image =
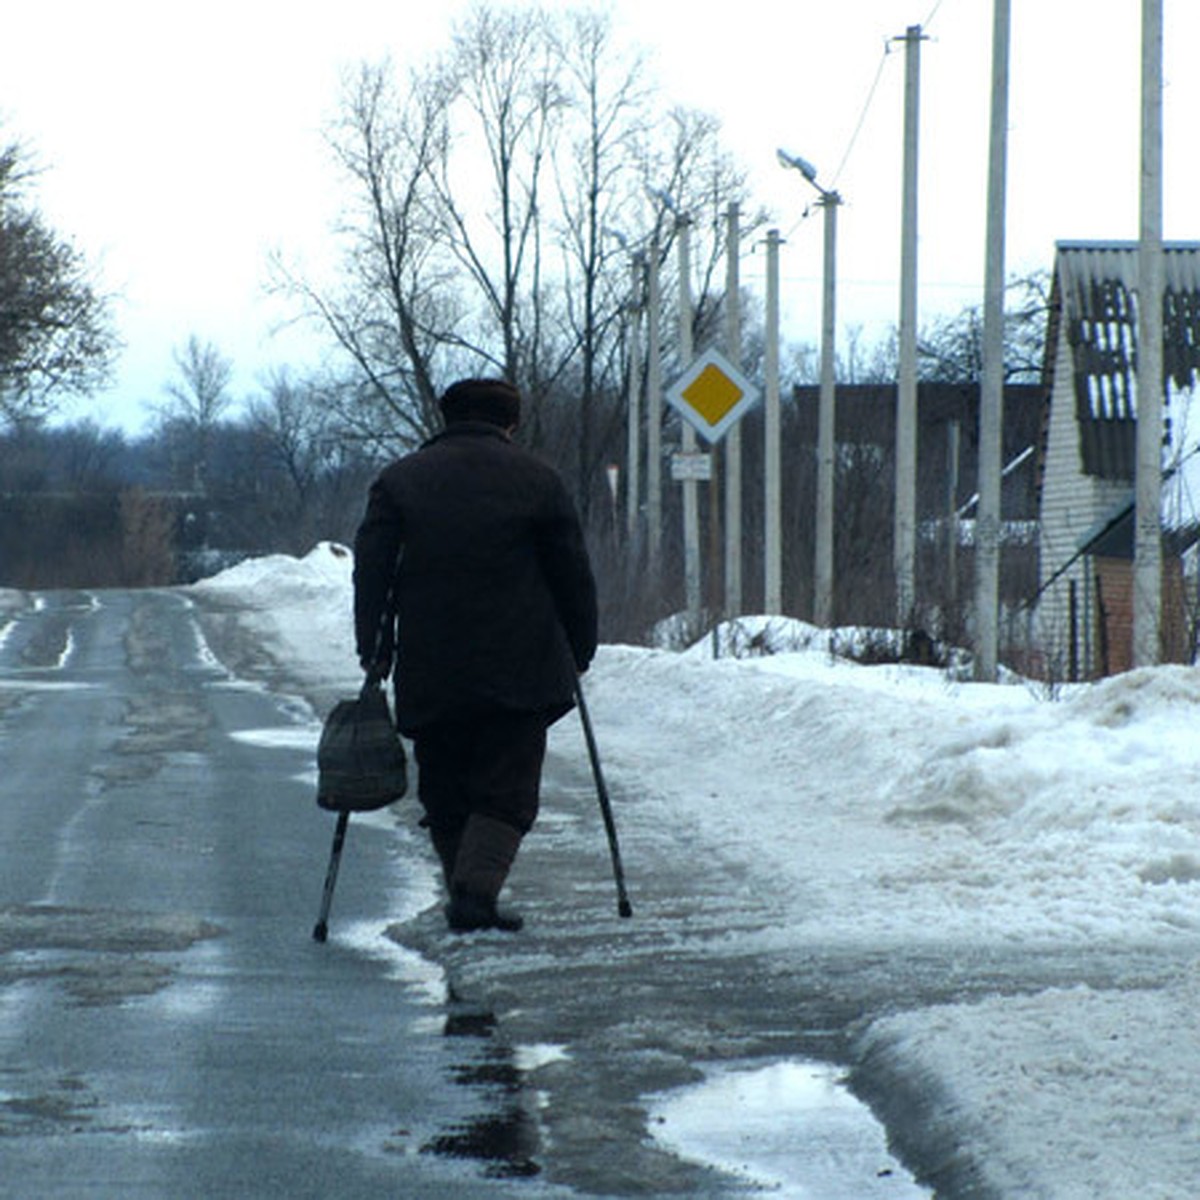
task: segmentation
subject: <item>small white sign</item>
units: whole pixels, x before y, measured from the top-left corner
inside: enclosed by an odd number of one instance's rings
[[[712,463],[710,454],[699,452],[697,453],[674,453],[671,458],[671,473],[673,481],[709,481],[712,477]]]

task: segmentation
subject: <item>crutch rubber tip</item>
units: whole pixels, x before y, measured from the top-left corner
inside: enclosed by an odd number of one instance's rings
[[[632,908],[630,902],[627,900],[620,900],[618,907],[619,917],[626,918],[632,917]]]
[[[314,928],[312,934],[313,939],[321,944],[327,941],[327,924],[323,921],[319,921]]]

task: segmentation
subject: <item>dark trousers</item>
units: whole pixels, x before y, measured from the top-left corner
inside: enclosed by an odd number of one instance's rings
[[[490,711],[439,723],[417,731],[413,740],[418,769],[418,795],[449,887],[494,899],[503,884],[524,834],[531,828],[538,813],[540,781],[546,745],[546,719],[540,714]]]
[[[538,813],[540,781],[546,746],[546,720],[541,713],[492,711],[441,722],[418,731],[414,737],[414,750],[419,770],[419,797],[431,829],[459,830],[473,814],[489,816],[527,833]]]

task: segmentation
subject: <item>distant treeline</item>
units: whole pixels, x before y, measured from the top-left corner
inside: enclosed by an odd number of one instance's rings
[[[183,422],[166,422],[152,435],[133,439],[86,421],[62,428],[14,429],[0,436],[0,586],[30,589],[65,587],[145,586],[188,582],[247,556],[276,552],[303,554],[321,539],[345,540],[351,537],[377,464],[342,447],[307,447],[305,462],[288,461],[252,421],[223,421],[204,431],[203,440]]]

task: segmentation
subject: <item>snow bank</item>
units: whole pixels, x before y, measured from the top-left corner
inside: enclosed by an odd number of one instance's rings
[[[353,557],[351,549],[334,542],[321,542],[301,560],[284,554],[247,560],[214,576],[192,584],[190,590],[215,599],[232,600],[245,609],[243,618],[270,652],[304,678],[354,689],[361,681],[354,644],[352,589]]]
[[[1200,1060],[1196,1013],[1200,995],[1200,976],[1195,965],[1181,964],[1180,980],[1152,990],[1049,989],[1032,995],[990,997],[977,1003],[918,1011],[876,1021],[859,1042],[863,1058],[889,1060],[914,1094],[926,1090],[938,1099],[933,1119],[951,1147],[968,1151],[979,1165],[984,1193],[1015,1197],[1096,1198],[1191,1198],[1200,1180],[1200,1124],[1196,1109],[1196,1083]]]
[[[796,879],[795,937],[818,925],[824,934],[855,941],[1084,941],[1098,937],[1160,939],[1200,930],[1200,750],[1200,672],[1179,666],[1136,672],[1078,692],[1062,703],[1041,702],[1027,689],[954,684],[927,668],[857,668],[819,651],[747,660],[712,659],[610,646],[600,655],[590,680],[613,766],[661,822],[676,805],[703,811],[705,827],[725,858],[741,856],[746,869]]]

